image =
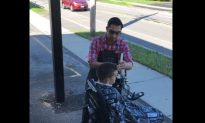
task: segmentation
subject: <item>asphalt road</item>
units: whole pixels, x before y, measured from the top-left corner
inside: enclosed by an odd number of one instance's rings
[[[153,10],[137,7],[121,7],[113,5],[101,4],[97,3],[96,12],[96,31],[105,31],[105,29],[107,22],[110,17],[117,16],[121,18],[123,23],[125,27],[122,31],[122,37],[133,43],[134,43],[161,53],[166,55],[172,57],[172,15],[170,12],[166,12],[157,10]],[[90,11],[78,11],[72,12],[68,9],[61,9],[61,16],[62,26],[68,29],[68,30],[83,31],[89,31],[90,29]],[[34,0],[32,1],[36,1],[37,4],[41,4],[43,6],[48,9],[48,5],[47,1]],[[49,20],[49,14],[45,15]]]

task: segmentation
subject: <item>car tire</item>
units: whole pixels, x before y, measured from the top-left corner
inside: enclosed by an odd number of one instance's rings
[[[73,5],[71,5],[70,8],[71,11],[74,11]]]
[[[65,9],[66,9],[66,5],[65,7],[64,3],[62,3],[62,8]]]

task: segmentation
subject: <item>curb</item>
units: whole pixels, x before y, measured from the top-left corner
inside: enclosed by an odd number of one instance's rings
[[[152,9],[166,11],[172,11],[172,8],[162,7],[149,5],[142,4],[136,3],[129,3],[136,7],[139,7]]]

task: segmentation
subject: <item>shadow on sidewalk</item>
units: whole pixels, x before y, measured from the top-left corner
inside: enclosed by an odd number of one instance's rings
[[[81,114],[84,100],[84,96],[85,90],[84,91],[85,83],[85,78],[88,72],[88,67],[86,66],[69,52],[63,47],[64,69],[64,78],[65,98],[65,102],[60,105],[55,103],[54,90],[53,67],[51,42],[49,36],[45,35],[31,35],[30,38],[30,102],[30,122],[33,123],[65,123],[70,122],[81,123]]]

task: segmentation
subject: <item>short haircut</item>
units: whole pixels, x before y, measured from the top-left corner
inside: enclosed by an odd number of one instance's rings
[[[102,81],[113,76],[114,71],[118,70],[117,69],[117,65],[113,63],[109,62],[107,62],[102,64],[98,67],[97,71],[97,75],[99,80]]]
[[[113,17],[111,18],[110,18],[107,24],[107,27],[110,27],[110,25],[122,26],[120,27],[123,28],[123,25],[121,21],[118,17]]]

